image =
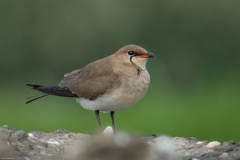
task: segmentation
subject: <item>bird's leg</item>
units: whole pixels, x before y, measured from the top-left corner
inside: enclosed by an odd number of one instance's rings
[[[115,133],[115,129],[114,116],[114,111],[112,111],[110,112],[112,123],[113,132]]]
[[[100,119],[99,114],[99,110],[95,110],[95,115],[97,119],[98,125],[100,129],[101,132],[102,130],[102,128]]]

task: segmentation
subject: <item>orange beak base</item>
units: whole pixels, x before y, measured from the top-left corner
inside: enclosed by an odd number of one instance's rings
[[[143,58],[153,58],[154,56],[154,54],[149,52],[145,54],[141,54],[140,57]]]

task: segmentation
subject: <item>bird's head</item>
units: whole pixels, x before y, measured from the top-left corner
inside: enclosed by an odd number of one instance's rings
[[[154,57],[154,54],[146,51],[145,49],[141,47],[136,45],[131,44],[126,46],[125,46],[121,48],[116,52],[114,56],[116,56],[121,62],[125,62],[130,63],[134,67],[142,71],[146,70],[146,65],[148,58],[150,58]]]

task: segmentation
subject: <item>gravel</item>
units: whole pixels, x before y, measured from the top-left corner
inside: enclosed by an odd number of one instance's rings
[[[163,136],[157,137],[155,134],[148,137],[140,137],[132,136],[125,132],[118,132],[114,135],[111,127],[107,127],[103,133],[99,135],[90,135],[70,132],[65,130],[58,130],[52,133],[48,133],[37,131],[27,133],[23,131],[10,128],[6,125],[0,128],[0,160],[8,159],[7,160],[13,159],[16,160],[63,160],[67,159],[72,160],[145,160],[240,160],[240,144],[237,144],[233,141],[229,141],[222,143],[222,144],[216,141],[211,142],[205,141],[200,141],[192,137],[182,138],[184,137],[171,137]]]

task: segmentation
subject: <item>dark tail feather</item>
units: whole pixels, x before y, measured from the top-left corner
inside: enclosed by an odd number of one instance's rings
[[[66,97],[76,97],[78,96],[74,94],[67,88],[62,88],[58,86],[45,86],[37,85],[27,84],[25,85],[32,87],[30,88],[44,93],[45,93],[44,95],[40,96],[26,102],[27,103],[29,103],[33,101],[46,96],[49,95],[61,96]],[[30,98],[32,98],[31,96]]]
[[[44,97],[48,95],[49,94],[44,94],[44,95],[34,98],[26,102],[26,104],[30,103],[31,102]]]

